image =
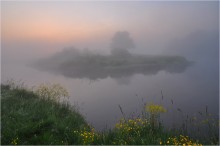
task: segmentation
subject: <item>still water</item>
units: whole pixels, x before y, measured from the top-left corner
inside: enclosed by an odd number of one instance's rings
[[[3,84],[7,79],[21,80],[30,87],[44,83],[59,83],[67,89],[72,97],[68,100],[72,105],[76,105],[89,123],[93,125],[96,129],[101,130],[113,127],[116,122],[122,117],[119,107],[119,104],[121,106],[123,111],[127,117],[137,116],[140,115],[145,103],[152,103],[161,104],[168,109],[168,113],[164,114],[161,118],[166,124],[171,125],[180,122],[183,115],[180,116],[178,108],[184,113],[184,116],[188,115],[193,116],[201,112],[205,112],[207,106],[208,108],[208,112],[213,114],[218,118],[219,108],[219,94],[218,63],[205,60],[199,60],[181,72],[168,72],[164,70],[153,72],[149,70],[148,74],[139,72],[130,76],[121,76],[117,78],[107,76],[107,77],[94,80],[83,78],[71,77],[63,75],[40,71],[27,65],[20,63],[8,63],[2,64],[2,80]],[[163,95],[163,101],[162,99],[161,90]]]

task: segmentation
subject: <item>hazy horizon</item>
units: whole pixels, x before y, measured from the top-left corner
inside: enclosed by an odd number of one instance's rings
[[[169,107],[171,103],[170,100],[174,100],[175,108],[179,107],[186,113],[193,114],[199,110],[204,110],[204,107],[209,106],[209,112],[219,116],[219,1],[169,1],[157,1],[153,2],[147,1],[123,1],[119,2],[113,1],[51,1],[47,2],[41,1],[1,1],[1,82],[5,82],[9,79],[21,80],[30,86],[37,85],[41,83],[60,83],[69,90],[71,96],[70,101],[71,105],[76,102],[83,106],[80,110],[89,122],[93,124],[97,129],[103,129],[106,125],[113,126],[121,116],[118,106],[120,104],[126,114],[141,110],[142,98],[146,102],[153,102],[157,103],[161,102],[161,89],[164,94],[164,103],[165,107]],[[38,70],[27,65],[39,60],[44,61],[50,58],[49,64],[42,63],[47,70],[49,68],[62,70],[62,72],[50,72]],[[171,112],[167,116],[162,117],[170,123]],[[77,49],[70,51],[67,49],[72,47]],[[193,60],[194,65],[187,65]]]
[[[133,1],[115,2],[103,2],[99,1],[93,2],[78,1],[38,2],[34,1],[30,2],[23,2],[1,1],[2,31],[2,61],[11,60],[15,60],[15,62],[22,60],[30,61],[31,59],[51,55],[62,50],[63,48],[73,46],[80,49],[87,48],[91,50],[99,50],[99,52],[109,52],[110,48],[110,42],[114,34],[118,31],[128,31],[135,43],[136,48],[131,51],[135,52],[149,54],[162,54],[165,52],[169,52],[169,48],[175,40],[181,40],[194,33],[200,31],[209,34],[214,32],[218,33],[218,2],[159,2],[140,1],[138,2]]]

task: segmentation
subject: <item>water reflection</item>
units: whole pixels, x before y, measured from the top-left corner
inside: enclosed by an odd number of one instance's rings
[[[73,49],[68,49],[56,54],[49,58],[38,61],[33,66],[44,71],[48,71],[52,73],[59,74],[71,78],[76,78],[80,79],[85,78],[91,80],[105,79],[109,77],[115,79],[120,79],[124,78],[128,79],[134,75],[137,74],[150,75],[154,75],[161,71],[165,71],[171,73],[181,73],[185,71],[187,67],[193,63],[180,56],[159,56],[139,55],[119,56],[94,54],[90,52],[84,52],[71,48]]]

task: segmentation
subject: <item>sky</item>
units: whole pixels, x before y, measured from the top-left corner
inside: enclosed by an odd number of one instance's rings
[[[100,50],[100,52],[108,52],[111,39],[117,31],[128,31],[135,42],[136,49],[134,51],[142,53],[142,52],[150,54],[160,54],[173,40],[183,38],[198,30],[209,32],[219,30],[219,19],[218,10],[219,6],[218,2],[210,2],[206,1],[198,2],[194,2],[190,1],[186,2],[173,2],[125,1],[120,2],[110,1],[106,2],[96,1],[91,2],[85,1],[47,1],[29,1],[24,2],[16,1],[3,1],[1,4],[1,33],[2,47],[3,61],[13,59],[15,60],[30,59],[49,55],[61,50],[65,47],[74,46],[81,49],[86,48],[93,50]]]

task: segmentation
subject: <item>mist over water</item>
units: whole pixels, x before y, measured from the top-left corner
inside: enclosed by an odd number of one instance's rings
[[[111,50],[109,55],[104,55],[92,52],[88,48],[81,51],[80,49],[76,49],[72,47],[66,48],[62,51],[57,53],[49,58],[41,59],[33,63],[32,66],[45,71],[49,71],[53,73],[64,75],[66,77],[83,79],[84,78],[91,80],[105,79],[109,77],[114,79],[118,79],[126,77],[127,79],[131,77],[136,74],[153,75],[157,74],[160,71],[165,71],[169,73],[180,73],[184,72],[187,67],[193,63],[180,56],[165,56],[145,55],[133,54],[128,51],[135,47],[134,43],[132,39],[127,31],[120,31],[116,32],[112,39],[111,45]]]
[[[208,107],[208,111],[218,117],[219,113],[219,28],[218,2],[120,2],[97,2],[93,3],[87,2],[48,2],[44,3],[38,2],[31,3],[15,2],[3,2],[2,12],[1,73],[1,82],[5,83],[8,79],[23,80],[29,87],[43,83],[59,83],[68,89],[71,95],[70,103],[78,105],[80,111],[91,124],[100,130],[114,125],[122,116],[118,107],[120,104],[127,117],[140,114],[144,103],[158,103],[164,105],[170,112],[161,117],[168,126],[181,121],[181,117],[176,108],[180,108],[184,113],[194,116]],[[162,90],[164,99],[160,99]],[[171,99],[174,103],[172,107]]]

